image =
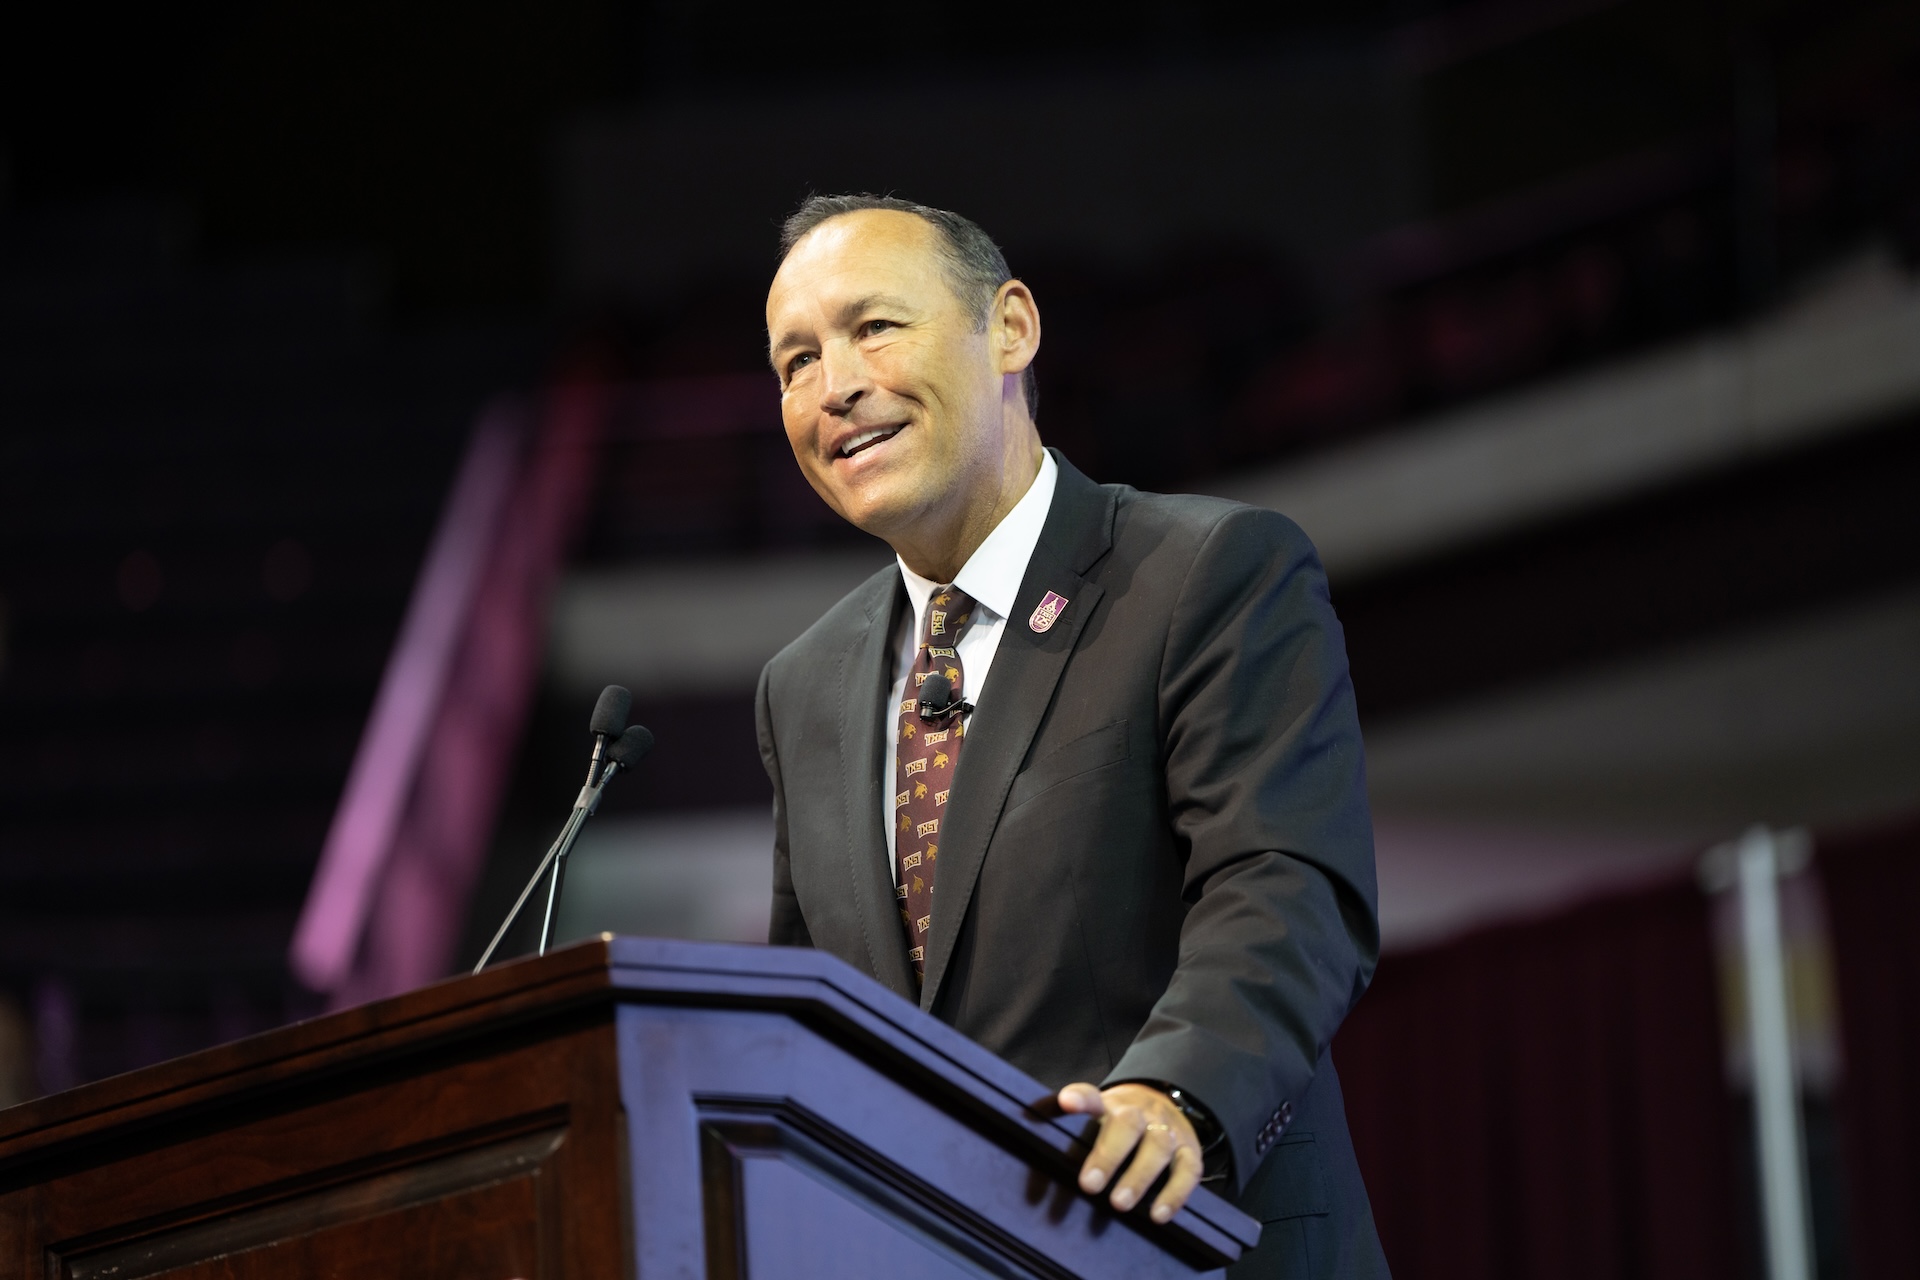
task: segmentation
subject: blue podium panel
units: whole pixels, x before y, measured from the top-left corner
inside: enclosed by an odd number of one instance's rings
[[[735,1203],[724,1208],[745,1229],[733,1241],[717,1240],[715,1244],[733,1246],[722,1265],[709,1267],[709,1275],[724,1274],[729,1264],[757,1280],[808,1280],[813,1277],[844,1275],[921,1277],[925,1280],[978,1280],[982,1277],[1013,1277],[1024,1280],[1033,1273],[1008,1266],[965,1239],[920,1228],[911,1205],[879,1202],[860,1183],[835,1176],[827,1167],[787,1144],[762,1148],[734,1147],[729,1151]]]
[[[870,1059],[871,1045],[811,1022],[801,1010],[684,1008],[626,1004],[619,1014],[619,1042],[635,1204],[641,1272],[682,1268],[710,1277],[946,1275],[1095,1280],[1218,1275],[1217,1262],[1180,1247],[1139,1214],[1120,1216],[1073,1185],[1080,1150],[1053,1161],[994,1110],[931,1090],[913,1065]],[[1030,1125],[1043,1126],[1048,1090],[1032,1084]],[[826,1270],[807,1269],[828,1241],[839,1264]],[[671,1172],[692,1165],[702,1169],[698,1187]]]

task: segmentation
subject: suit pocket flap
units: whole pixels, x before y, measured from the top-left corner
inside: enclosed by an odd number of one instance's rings
[[[1128,721],[1122,719],[1096,729],[1058,747],[1030,766],[1015,778],[1005,806],[1009,811],[1035,798],[1045,791],[1070,779],[1128,757]]]
[[[1265,1223],[1303,1216],[1327,1214],[1331,1209],[1316,1142],[1311,1134],[1302,1133],[1282,1140],[1271,1152],[1255,1177],[1261,1184],[1257,1216]]]

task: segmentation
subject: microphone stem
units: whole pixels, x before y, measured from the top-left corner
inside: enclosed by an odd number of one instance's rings
[[[582,790],[568,825],[556,845],[546,910],[537,954],[544,955],[548,948],[555,922],[569,852],[585,822],[595,812],[603,789],[620,768],[620,763],[612,761],[596,784],[589,778],[589,785]]]
[[[560,834],[551,846],[518,896],[509,912],[472,971],[475,975],[483,970],[502,941],[536,886],[544,876],[549,866],[558,853],[562,843],[580,816],[581,811],[577,806],[569,817]]]
[[[544,956],[547,952],[557,912],[557,907],[566,864],[566,855],[571,846],[574,837],[588,815],[588,808],[576,808],[570,819],[554,858],[548,889],[548,897],[543,919],[537,954]]]
[[[624,767],[621,759],[607,759],[609,739],[607,734],[596,734],[594,748],[585,782],[566,823],[524,887],[472,971],[476,975],[485,968],[504,939],[534,890],[551,866],[552,874],[537,953],[544,955],[551,940],[563,881],[566,857],[585,822],[596,811],[604,787]],[[637,749],[643,755],[652,738],[641,730],[645,740]]]
[[[472,971],[476,975],[485,968],[534,890],[552,865],[555,871],[554,881],[550,888],[547,911],[541,935],[539,954],[545,954],[557,904],[561,868],[555,864],[564,858],[585,821],[597,807],[601,791],[620,766],[613,762],[596,784],[589,776],[589,784],[583,788],[567,821],[513,904],[509,912]],[[599,753],[597,749],[593,767],[597,770]]]

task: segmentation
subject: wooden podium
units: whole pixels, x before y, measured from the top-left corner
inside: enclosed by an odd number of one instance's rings
[[[1258,1239],[1256,1222],[1203,1189],[1169,1225],[1113,1212],[1073,1184],[1089,1121],[1049,1115],[1049,1090],[839,961],[814,951],[605,938],[248,1039],[0,1112],[0,1277],[40,1280],[471,1280],[854,1277],[1189,1277],[1225,1266]]]

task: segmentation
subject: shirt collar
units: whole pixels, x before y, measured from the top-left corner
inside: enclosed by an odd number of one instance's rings
[[[1050,451],[1044,451],[1039,472],[1025,494],[990,533],[956,575],[953,585],[1002,618],[1010,616],[1032,555],[1043,530],[1057,482],[1058,467]],[[924,615],[927,601],[938,584],[917,574],[896,556],[917,617]]]

